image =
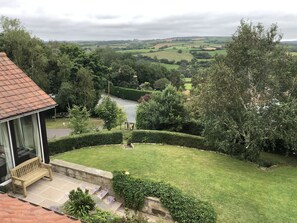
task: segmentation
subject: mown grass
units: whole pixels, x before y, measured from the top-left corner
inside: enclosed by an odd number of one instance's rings
[[[166,145],[136,144],[134,149],[130,150],[123,149],[121,145],[104,146],[87,148],[72,151],[54,156],[53,159],[59,159],[109,171],[118,170],[125,170],[130,172],[133,176],[167,182],[200,199],[206,200],[212,203],[218,215],[218,223],[251,223],[276,223],[285,222],[291,223],[296,222],[297,216],[297,176],[296,159],[291,160],[288,165],[286,161],[287,158],[269,154],[267,156],[274,159],[280,159],[284,163],[277,167],[266,170],[259,169],[255,164],[234,159],[229,156],[207,151]]]
[[[69,128],[69,118],[58,118],[56,119],[46,119],[46,128],[51,129],[62,129]],[[95,128],[101,126],[103,126],[103,121],[97,118],[90,118],[90,128]]]

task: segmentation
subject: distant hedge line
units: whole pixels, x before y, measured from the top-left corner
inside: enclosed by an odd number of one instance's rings
[[[130,143],[162,143],[172,145],[176,145],[189,147],[203,149],[209,149],[206,145],[204,138],[200,136],[191,135],[182,133],[164,131],[152,130],[137,130],[133,131],[130,139],[129,140]]]
[[[100,145],[113,144],[121,144],[123,141],[123,136],[122,132],[115,132],[99,133],[95,132],[97,133],[92,133],[77,135],[65,137],[49,141],[48,145],[49,147],[50,155],[55,155],[53,154],[61,153],[75,149],[81,148],[83,147]]]
[[[146,91],[133,89],[129,88],[125,88],[111,85],[110,88],[110,94],[111,94],[117,97],[129,100],[137,101],[143,96],[146,94],[150,94],[154,91]]]

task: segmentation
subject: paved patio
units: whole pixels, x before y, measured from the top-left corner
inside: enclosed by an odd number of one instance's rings
[[[85,182],[63,175],[57,173],[53,173],[53,180],[51,181],[44,179],[40,180],[37,182],[31,185],[27,188],[28,194],[26,198],[19,194],[13,194],[13,196],[17,197],[32,203],[54,210],[58,210],[68,199],[68,195],[70,191],[79,187],[83,189],[87,189],[91,192],[96,191],[100,188],[100,186]]]
[[[19,198],[26,201],[52,210],[62,212],[61,207],[68,199],[68,195],[70,191],[79,187],[82,189],[88,189],[90,194],[96,194],[95,198],[96,206],[101,209],[115,214],[121,216],[125,216],[125,209],[122,204],[116,201],[113,201],[113,197],[107,195],[103,192],[103,197],[99,199],[98,197],[102,196],[102,192],[106,190],[97,185],[86,182],[79,180],[57,173],[53,172],[53,180],[51,181],[47,179],[42,179],[27,187],[28,194],[26,198],[21,194],[15,193],[10,193],[15,197]],[[151,222],[159,222],[160,218],[149,214],[141,213]],[[166,222],[171,222],[173,221],[166,220]],[[133,212],[132,210],[129,211]]]

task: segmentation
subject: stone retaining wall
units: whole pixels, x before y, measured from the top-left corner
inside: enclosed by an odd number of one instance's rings
[[[55,172],[87,182],[98,185],[109,190],[109,195],[115,196],[114,189],[113,191],[112,184],[113,175],[111,172],[105,171],[98,169],[86,167],[81,165],[68,162],[60,160],[51,160],[52,170]],[[158,198],[150,197],[146,197],[144,206],[141,211],[145,213],[157,216],[160,216],[167,219],[172,220],[168,210],[163,206]]]
[[[54,172],[60,173],[65,175],[71,177],[87,182],[98,185],[109,190],[109,194],[113,196],[115,196],[112,185],[113,174],[110,172],[97,169],[93,168],[86,167],[82,165],[72,163],[60,160],[55,160],[51,161],[52,168]]]
[[[151,214],[152,215],[159,216],[166,219],[172,220],[172,218],[169,212],[162,204],[158,198],[152,197],[146,197],[145,200],[144,206],[141,211],[145,213]]]

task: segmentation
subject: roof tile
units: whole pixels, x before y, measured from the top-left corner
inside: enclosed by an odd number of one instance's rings
[[[21,201],[15,198],[10,197],[5,194],[0,194],[0,217],[1,215],[0,222],[3,223],[38,223],[42,222],[43,223],[79,223],[79,220],[75,220],[70,218],[65,215],[61,215],[54,212],[46,210],[39,206],[34,206],[29,203]]]
[[[56,105],[55,101],[41,89],[19,68],[7,57],[5,53],[0,53],[0,120],[15,116],[29,112],[41,109],[45,109]]]

